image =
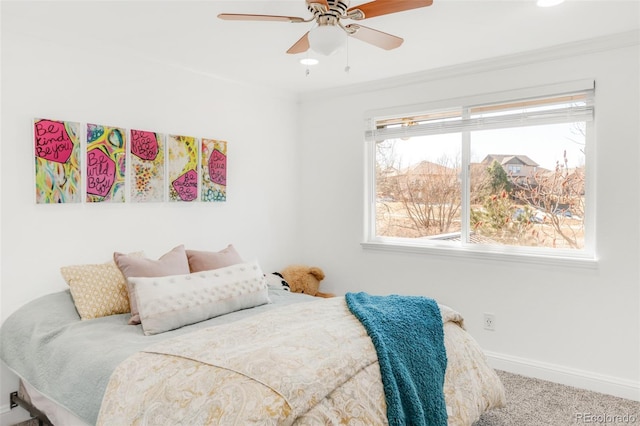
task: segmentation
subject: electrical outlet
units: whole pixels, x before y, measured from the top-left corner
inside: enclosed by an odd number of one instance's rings
[[[495,331],[495,315],[491,313],[484,313],[484,329],[487,330],[491,331]]]

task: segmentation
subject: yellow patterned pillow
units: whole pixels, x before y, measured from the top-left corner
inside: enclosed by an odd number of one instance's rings
[[[130,312],[127,286],[125,278],[115,263],[112,261],[104,264],[95,264],[67,266],[61,268],[61,274],[69,286],[72,297],[77,310],[82,320],[92,319],[117,314]]]

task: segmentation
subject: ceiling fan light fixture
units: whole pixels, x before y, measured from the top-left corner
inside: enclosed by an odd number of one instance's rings
[[[347,36],[346,32],[343,29],[336,25],[320,25],[315,27],[309,32],[308,37],[310,47],[316,52],[328,56],[334,53],[345,44]]]
[[[317,59],[313,58],[304,58],[300,60],[300,64],[310,66],[316,65],[320,62]]]
[[[537,6],[542,7],[550,7],[558,5],[564,2],[564,0],[537,0]]]

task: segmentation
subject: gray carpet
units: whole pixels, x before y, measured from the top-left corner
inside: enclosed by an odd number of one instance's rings
[[[30,420],[25,421],[12,425],[15,426],[39,426],[39,423],[37,419],[32,419]]]
[[[598,425],[640,425],[640,402],[620,398],[526,377],[497,370],[505,388],[507,400],[507,407],[486,413],[472,426],[563,426],[587,424]]]

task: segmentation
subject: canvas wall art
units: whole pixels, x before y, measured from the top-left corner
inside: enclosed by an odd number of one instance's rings
[[[226,201],[227,154],[227,142],[223,141],[208,139],[202,139],[201,148],[201,170],[202,178],[201,201],[207,202]]]
[[[125,130],[120,128],[94,124],[87,124],[86,161],[86,175],[87,183],[86,190],[87,194],[86,198],[87,202],[125,202],[125,187],[126,155],[127,136]]]
[[[165,158],[164,135],[155,132],[139,130],[130,130],[130,179],[131,189],[130,198],[132,202],[159,202],[164,201],[165,187]]]
[[[80,123],[37,118],[34,120],[33,135],[35,159],[35,189],[36,203],[42,204],[53,203],[77,203],[81,201],[81,175],[80,152]]]
[[[198,139],[194,137],[175,135],[167,135],[168,172],[169,184],[169,201],[183,201],[188,202],[197,200],[198,194]]]
[[[152,202],[224,202],[227,198],[227,141],[179,135],[168,135],[152,131],[135,129],[127,130],[119,127],[37,118],[33,122],[33,138],[35,161],[35,194],[37,203],[76,203],[84,201],[91,203],[131,201],[135,203]],[[86,138],[82,139],[83,125]]]

